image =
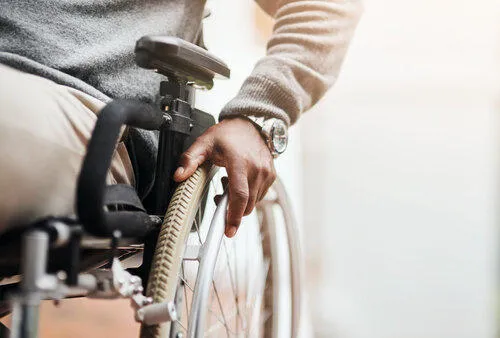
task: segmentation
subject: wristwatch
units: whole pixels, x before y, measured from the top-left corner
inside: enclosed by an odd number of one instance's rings
[[[277,118],[273,118],[261,116],[245,115],[241,116],[251,121],[256,127],[260,132],[271,153],[274,158],[276,158],[286,150],[288,142],[288,129],[286,123],[282,120]]]

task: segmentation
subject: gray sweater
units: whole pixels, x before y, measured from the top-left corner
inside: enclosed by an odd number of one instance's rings
[[[161,34],[176,36],[192,42],[198,38],[205,2],[199,0],[0,0],[0,63],[53,80],[58,83],[73,87],[104,101],[114,98],[129,98],[152,102],[158,90],[160,76],[135,66],[133,52],[135,43],[142,35]],[[267,55],[260,60],[240,90],[238,95],[223,108],[220,118],[236,114],[248,114],[274,116],[291,123],[295,122],[300,114],[312,106],[334,82],[360,14],[360,0],[257,0],[262,8],[276,19],[275,26],[267,50]],[[140,165],[136,169],[137,180],[142,187],[150,183],[155,160],[156,139],[151,133],[138,131],[134,133],[133,158]]]

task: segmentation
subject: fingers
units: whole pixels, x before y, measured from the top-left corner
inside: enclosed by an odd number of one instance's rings
[[[261,188],[258,193],[257,202],[261,201],[265,196],[277,177],[276,172],[273,165],[270,172],[266,178],[264,184],[262,184]]]
[[[257,201],[258,201],[258,196],[261,184],[263,183],[261,178],[262,176],[260,172],[254,170],[254,174],[248,177],[249,195],[248,203],[244,212],[244,216],[248,216],[253,210]]]
[[[229,201],[226,222],[226,226],[225,233],[227,237],[233,237],[235,234],[246,209],[249,198],[249,190],[246,169],[244,166],[235,164],[227,168],[229,179]]]
[[[269,188],[273,183],[276,177],[276,172],[272,160],[268,162],[262,162],[265,163],[253,168],[255,173],[253,176],[249,176],[250,197],[245,212],[245,216],[250,214],[254,208],[257,202],[258,202],[264,197],[267,192]]]
[[[249,215],[253,210],[257,202],[260,201],[273,183],[276,177],[276,175],[272,161],[269,166],[259,167],[254,167],[251,175],[246,174],[248,171],[248,165],[241,165],[242,169],[238,170],[233,169],[228,171],[229,179],[229,203],[226,228],[226,236],[233,237],[237,230],[243,216]]]
[[[235,234],[241,222],[243,216],[249,215],[255,207],[256,203],[262,199],[276,178],[275,170],[272,162],[268,165],[259,166],[251,165],[245,161],[238,160],[237,157],[228,162],[232,164],[227,169],[229,177],[229,202],[226,221],[226,228],[225,232],[227,237],[233,237]],[[220,200],[221,196],[220,195],[213,197],[217,205]],[[227,185],[228,179],[224,177],[221,180],[223,185]]]
[[[228,178],[227,176],[223,176],[221,179],[221,182],[224,190],[225,190],[228,184]],[[214,201],[217,206],[220,202],[222,197],[222,194],[219,194],[214,196]]]
[[[256,189],[252,189],[255,191],[251,191],[249,194],[249,199],[246,208],[244,212],[244,216],[248,216],[253,210],[257,201],[258,195],[257,196],[258,192]]]
[[[196,170],[206,159],[210,157],[213,149],[213,142],[211,137],[199,137],[191,146],[187,151],[182,154],[179,162],[179,166],[174,174],[174,179],[177,183],[185,180],[191,176]]]

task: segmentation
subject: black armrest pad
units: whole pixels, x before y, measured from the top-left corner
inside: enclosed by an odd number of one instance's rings
[[[230,71],[225,63],[202,48],[179,38],[168,36],[145,36],[137,41],[135,49],[137,64],[141,67],[149,69],[154,69],[161,74],[183,80],[195,82],[198,85],[210,88],[213,84],[213,78],[217,75],[227,78],[230,76]]]

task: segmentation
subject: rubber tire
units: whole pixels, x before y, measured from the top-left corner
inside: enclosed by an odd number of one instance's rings
[[[174,300],[175,295],[178,284],[178,279],[185,249],[185,245],[191,229],[198,206],[201,202],[210,178],[208,166],[202,166],[196,170],[192,176],[178,186],[174,193],[165,216],[158,238],[147,288],[147,296],[152,297],[155,303]],[[170,334],[170,322],[157,325],[141,325],[140,338],[168,338]]]

